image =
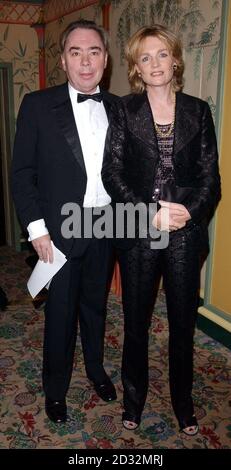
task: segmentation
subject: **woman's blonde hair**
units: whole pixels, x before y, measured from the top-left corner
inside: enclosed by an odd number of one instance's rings
[[[183,81],[184,63],[182,55],[182,47],[180,39],[176,35],[163,25],[155,24],[152,26],[145,26],[139,29],[129,40],[126,45],[125,54],[128,64],[128,78],[132,91],[137,94],[142,93],[145,89],[145,84],[142,79],[138,74],[136,67],[141,46],[144,39],[151,36],[156,37],[164,41],[167,47],[176,61],[176,67],[173,74],[172,85],[174,91],[180,91],[183,87]]]

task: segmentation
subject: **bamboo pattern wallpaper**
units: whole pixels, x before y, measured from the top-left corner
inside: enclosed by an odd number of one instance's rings
[[[11,63],[13,70],[14,101],[15,103],[15,114],[16,114],[21,101],[24,94],[38,89],[39,85],[38,74],[39,76],[38,67],[38,61],[39,57],[37,36],[35,31],[26,25],[0,24],[0,63]]]
[[[218,62],[220,46],[220,32],[221,26],[222,4],[221,0],[144,0],[112,0],[110,23],[111,27],[111,51],[114,65],[111,83],[111,90],[120,94],[129,93],[129,87],[127,80],[126,65],[124,59],[124,50],[125,44],[130,35],[140,27],[146,24],[160,23],[165,25],[180,35],[184,46],[184,56],[186,65],[185,74],[185,91],[194,95],[199,96],[208,101],[214,113],[215,109],[217,85]],[[101,5],[107,3],[107,0],[101,0]]]

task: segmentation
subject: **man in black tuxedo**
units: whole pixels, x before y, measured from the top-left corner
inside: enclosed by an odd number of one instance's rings
[[[112,103],[117,99],[114,95],[99,89],[99,84],[107,63],[108,51],[107,33],[93,22],[84,19],[70,24],[61,35],[60,41],[62,65],[69,81],[65,84],[29,94],[24,97],[18,116],[13,160],[12,189],[17,211],[22,224],[29,231],[29,238],[40,259],[46,262],[53,262],[53,255],[51,242],[66,255],[67,261],[61,270],[54,276],[50,285],[45,311],[45,325],[43,371],[43,385],[46,398],[45,407],[48,417],[55,422],[65,422],[67,418],[66,395],[71,378],[77,330],[77,310],[79,319],[83,351],[87,376],[93,383],[95,390],[104,401],[116,400],[116,391],[103,366],[103,357],[106,291],[111,257],[111,249],[110,240],[103,238],[65,238],[60,231],[64,218],[61,213],[63,205],[70,202],[80,205],[82,214],[96,207],[105,207],[112,201],[104,188],[101,178],[101,170],[105,138],[108,125],[108,113]]]

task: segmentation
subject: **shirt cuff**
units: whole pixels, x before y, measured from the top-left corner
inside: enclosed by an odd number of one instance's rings
[[[42,236],[49,234],[49,233],[46,227],[44,219],[38,219],[38,220],[31,222],[27,227],[27,228],[29,235],[28,241],[31,241]]]

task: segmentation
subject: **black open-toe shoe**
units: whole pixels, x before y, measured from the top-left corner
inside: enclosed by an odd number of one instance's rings
[[[123,427],[127,430],[134,430],[138,428],[141,420],[141,416],[135,415],[132,414],[126,411],[122,413],[122,421]]]
[[[185,434],[188,436],[194,436],[198,433],[199,429],[199,426],[196,418],[194,414],[190,419],[182,420],[180,423],[180,432]]]

